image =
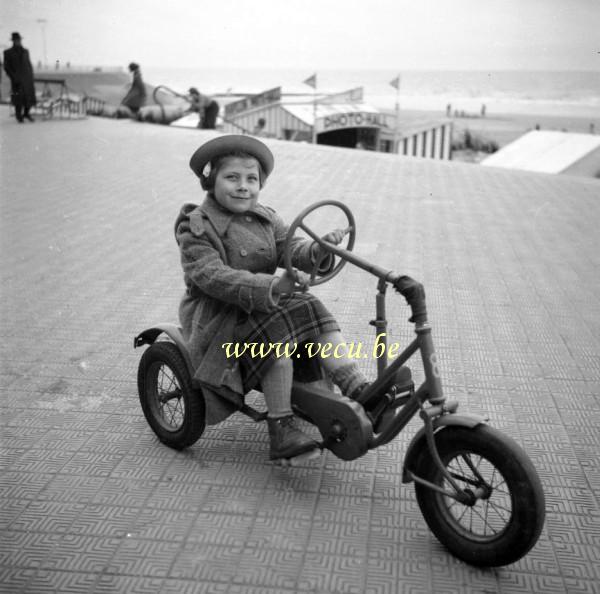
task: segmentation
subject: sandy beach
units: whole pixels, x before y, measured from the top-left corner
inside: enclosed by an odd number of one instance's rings
[[[453,124],[453,137],[455,144],[464,138],[465,131],[469,131],[472,137],[483,142],[494,143],[500,148],[514,141],[524,134],[534,129],[560,131],[589,134],[590,133],[600,134],[600,117],[593,118],[567,114],[563,116],[512,113],[508,114],[489,114],[484,117],[477,115],[470,115],[462,117],[451,116]],[[429,119],[434,120],[447,117],[443,111],[402,110],[402,118]],[[469,162],[478,162],[485,157],[487,153],[454,149],[452,155],[453,160]]]
[[[457,138],[467,130],[488,140],[493,140],[501,147],[513,141],[522,135],[538,126],[543,130],[555,130],[579,133],[590,133],[590,124],[594,127],[595,133],[600,134],[600,116],[593,118],[571,115],[557,116],[513,113],[509,114],[490,114],[483,117],[478,116],[456,117],[450,117],[454,125],[454,133]],[[429,112],[414,110],[403,110],[402,114],[407,117],[415,117],[436,119],[446,117],[445,112]]]
[[[595,119],[572,116],[541,116],[533,114],[503,114],[491,116],[472,118],[453,118],[455,133],[459,134],[468,129],[471,133],[480,135],[495,141],[501,147],[511,142],[523,134],[538,127],[542,130],[553,130],[580,133],[590,133],[592,124],[595,132],[600,134],[600,117]]]

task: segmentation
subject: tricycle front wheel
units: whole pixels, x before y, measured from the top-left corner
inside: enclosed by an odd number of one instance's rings
[[[180,450],[195,443],[203,433],[205,426],[205,402],[201,391],[194,389],[184,358],[176,345],[166,341],[160,341],[152,344],[142,355],[138,370],[138,389],[141,406],[146,420],[161,442],[175,449]]]
[[[540,481],[533,465],[521,447],[509,437],[485,424],[474,428],[447,427],[435,433],[435,441],[443,464],[460,488],[472,496],[471,502],[463,503],[419,483],[415,483],[417,501],[429,528],[449,551],[467,563],[479,566],[500,566],[516,562],[536,544],[544,523],[545,511],[544,496]],[[424,448],[415,466],[416,475],[448,491],[453,488],[433,460],[428,448]]]

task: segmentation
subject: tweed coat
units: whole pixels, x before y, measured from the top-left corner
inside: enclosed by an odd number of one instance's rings
[[[31,64],[28,50],[21,46],[14,46],[4,51],[4,62],[3,67],[10,79],[11,83],[12,102],[21,101],[27,106],[31,106],[36,105],[36,98],[34,80],[33,68]]]
[[[234,331],[240,310],[247,313],[272,311],[277,305],[272,292],[277,267],[282,264],[283,248],[288,227],[272,208],[257,204],[245,213],[233,213],[223,208],[209,192],[202,205],[184,204],[175,222],[175,237],[179,246],[186,290],[179,307],[179,317],[195,370],[194,380],[202,386],[207,406],[206,422],[212,424],[221,421],[234,411],[243,401],[243,389],[238,360],[227,358],[222,344],[234,341]],[[301,270],[308,271],[313,267],[312,241],[294,237],[291,247],[292,265]],[[319,272],[324,273],[334,264],[331,257]]]

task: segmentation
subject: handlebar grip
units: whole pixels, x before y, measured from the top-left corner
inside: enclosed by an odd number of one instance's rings
[[[427,321],[427,314],[424,285],[408,276],[401,276],[393,282],[394,288],[405,298],[412,311],[412,315],[409,321],[415,323],[423,323]]]

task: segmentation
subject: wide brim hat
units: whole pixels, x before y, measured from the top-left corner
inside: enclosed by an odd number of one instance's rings
[[[189,165],[193,172],[202,180],[205,178],[203,173],[206,165],[218,157],[229,154],[239,152],[244,152],[249,154],[256,158],[260,164],[264,173],[265,179],[269,176],[274,167],[274,156],[268,147],[263,143],[254,137],[243,135],[224,135],[213,139],[207,142],[198,148],[191,157]]]

